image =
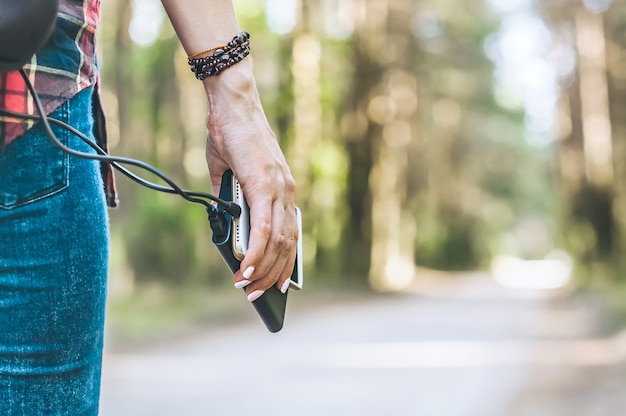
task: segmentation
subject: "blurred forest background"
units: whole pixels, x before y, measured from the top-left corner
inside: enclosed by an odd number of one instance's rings
[[[576,283],[588,287],[613,287],[621,282],[626,248],[626,145],[626,2],[606,0],[235,0],[241,27],[251,32],[252,57],[258,84],[268,117],[280,140],[298,184],[297,204],[303,209],[306,288],[360,287],[383,291],[401,289],[420,277],[420,270],[464,271],[489,269],[495,257],[506,255],[522,259],[542,259],[565,253],[574,260]],[[113,153],[139,158],[158,167],[186,188],[207,191],[210,186],[204,158],[206,99],[202,87],[187,68],[186,57],[158,0],[103,1],[103,28],[100,39],[105,101]],[[183,288],[206,288],[209,293],[233,292],[231,277],[211,243],[211,234],[204,209],[171,195],[161,195],[135,185],[120,175],[121,208],[111,211],[113,240],[111,299],[122,303],[155,286],[165,294]]]

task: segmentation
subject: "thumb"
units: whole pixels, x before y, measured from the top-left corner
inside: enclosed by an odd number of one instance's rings
[[[223,172],[219,173],[219,174],[216,172],[214,173],[213,169],[210,169],[210,177],[212,188],[212,194],[219,197],[220,193],[221,185],[221,180]]]
[[[212,189],[212,193],[217,196],[219,196],[223,173],[228,169],[228,165],[220,155],[216,152],[209,139],[207,137],[206,155],[206,159],[209,172]]]

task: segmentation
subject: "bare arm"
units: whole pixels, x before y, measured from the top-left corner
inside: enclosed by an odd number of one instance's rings
[[[192,54],[211,47],[227,43],[240,29],[234,11],[231,0],[161,0],[180,40],[188,55]]]
[[[218,192],[222,173],[230,167],[241,183],[250,208],[251,220],[251,231],[248,251],[234,280],[239,288],[245,285],[250,301],[255,299],[278,281],[278,287],[285,289],[295,261],[298,233],[294,205],[295,183],[273,132],[268,123],[259,98],[249,58],[247,58],[217,76],[208,78],[202,81],[208,97],[210,110],[207,119],[207,160],[214,192]],[[240,31],[231,0],[161,0],[182,44],[189,55],[229,42]]]

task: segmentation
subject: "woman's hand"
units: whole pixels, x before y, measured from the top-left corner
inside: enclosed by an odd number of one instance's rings
[[[245,287],[251,301],[256,299],[266,290],[277,283],[279,288],[286,292],[295,261],[298,230],[294,203],[295,183],[275,136],[268,124],[259,98],[249,60],[245,59],[215,77],[209,77],[203,81],[210,102],[210,113],[208,117],[207,157],[214,193],[218,193],[222,174],[230,167],[241,184],[250,209],[251,232],[247,253],[241,264],[241,270],[234,275],[237,287]],[[240,30],[231,0],[161,0],[178,36],[188,55],[193,55],[208,48],[228,43]]]
[[[248,249],[240,269],[235,275],[235,287],[245,287],[250,301],[257,299],[266,290],[276,283],[283,293],[288,289],[289,281],[295,262],[298,231],[294,201],[295,183],[276,138],[266,119],[258,94],[249,62],[244,60],[215,77],[207,78],[204,83],[210,101],[210,110],[207,119],[208,130],[206,148],[206,156],[214,192],[218,194],[222,175],[229,167],[240,182],[250,209],[250,220],[251,228]]]

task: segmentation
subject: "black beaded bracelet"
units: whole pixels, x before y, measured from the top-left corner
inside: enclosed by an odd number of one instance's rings
[[[250,52],[249,32],[243,31],[238,34],[226,45],[214,49],[212,54],[206,57],[194,58],[187,60],[191,70],[195,75],[197,79],[202,80],[210,76],[216,76],[226,69],[243,60]]]

